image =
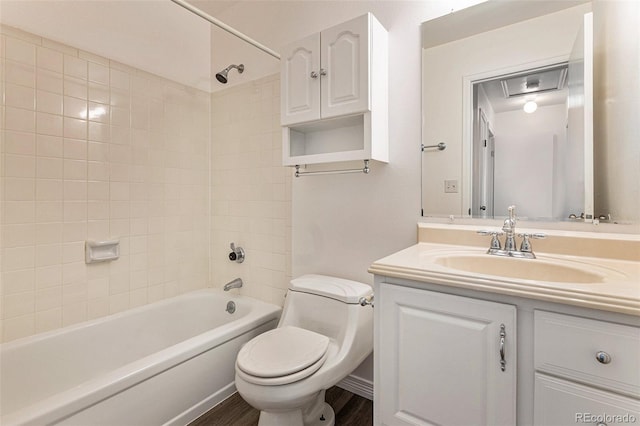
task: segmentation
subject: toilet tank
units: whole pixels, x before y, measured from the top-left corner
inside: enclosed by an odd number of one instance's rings
[[[359,304],[360,298],[370,296],[374,292],[369,285],[354,281],[323,275],[305,275],[291,281],[285,303],[279,326],[291,325],[317,332],[341,342],[350,327],[359,327],[371,322],[372,310],[368,305],[364,307]]]

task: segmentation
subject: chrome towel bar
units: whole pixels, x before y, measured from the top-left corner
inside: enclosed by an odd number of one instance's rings
[[[295,172],[295,177],[301,177],[307,175],[321,175],[338,174],[361,173],[368,174],[370,171],[369,160],[364,160],[364,167],[361,169],[350,169],[332,170],[316,171],[302,172],[298,169],[300,169],[300,165],[295,166],[296,171]]]

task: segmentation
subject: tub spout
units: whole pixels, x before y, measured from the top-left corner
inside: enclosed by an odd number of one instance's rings
[[[235,288],[239,288],[243,286],[243,282],[241,278],[237,278],[224,285],[224,291],[228,291],[231,289]]]

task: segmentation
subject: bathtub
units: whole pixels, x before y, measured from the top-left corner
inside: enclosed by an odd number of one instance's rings
[[[6,343],[0,346],[0,425],[15,425],[185,425],[235,392],[234,365],[237,353],[242,345],[255,336],[275,327],[281,311],[280,307],[245,297],[235,296],[211,289],[189,293],[106,317]],[[228,301],[234,301],[236,308],[234,314],[226,311]]]

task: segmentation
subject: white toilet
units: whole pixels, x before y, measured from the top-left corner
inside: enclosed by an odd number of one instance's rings
[[[254,338],[243,347],[237,356],[235,382],[239,393],[247,402],[260,411],[259,426],[334,425],[334,411],[324,399],[326,389],[336,384],[350,373],[373,351],[373,309],[369,306],[361,306],[360,301],[372,295],[372,288],[366,284],[322,275],[306,275],[291,281],[285,302],[284,309],[277,328]]]

